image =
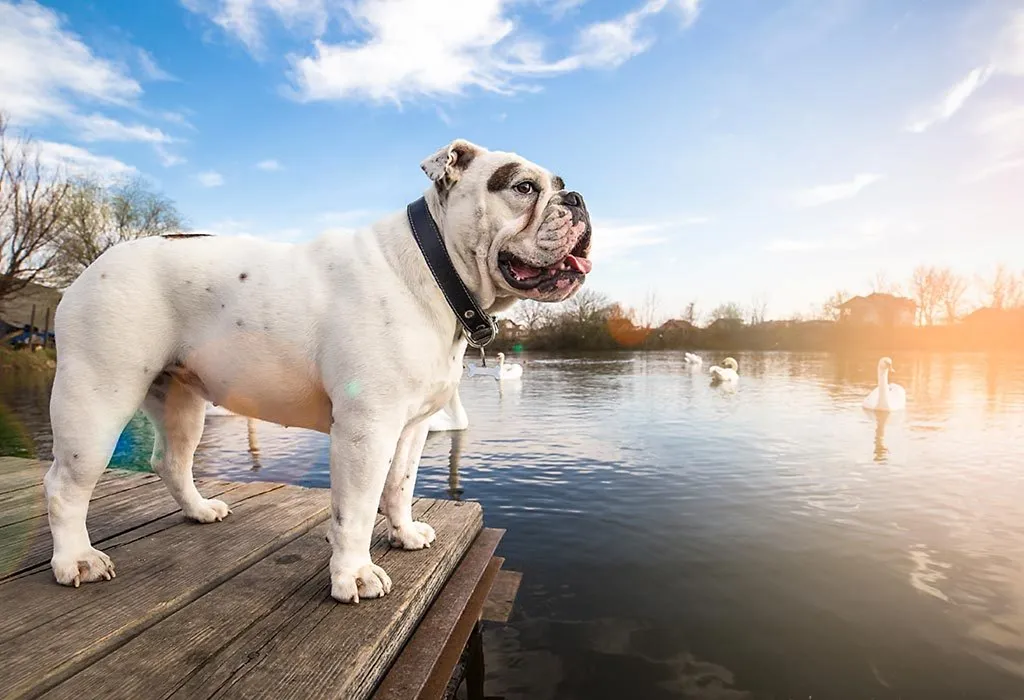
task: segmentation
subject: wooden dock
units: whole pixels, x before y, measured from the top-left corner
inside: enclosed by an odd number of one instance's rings
[[[49,568],[51,544],[41,483],[47,464],[16,458],[0,458],[0,696],[7,698],[345,698],[441,698],[461,677],[452,680],[452,670],[465,668],[470,698],[483,697],[479,621],[485,606],[503,608],[506,619],[519,577],[506,571],[501,600],[487,600],[503,560],[492,555],[503,531],[482,528],[482,509],[475,502],[417,499],[413,516],[434,526],[438,536],[433,548],[412,552],[389,549],[382,517],[375,530],[371,557],[388,571],[395,585],[388,596],[354,605],[339,605],[330,598],[329,549],[325,537],[329,506],[329,491],[265,482],[236,483],[198,478],[200,493],[226,501],[234,512],[224,522],[204,525],[187,522],[155,474],[107,470],[97,487],[90,506],[89,523],[93,544],[115,559],[117,578],[72,589],[56,584]]]

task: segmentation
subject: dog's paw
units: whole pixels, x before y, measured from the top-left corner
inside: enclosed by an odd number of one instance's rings
[[[379,566],[369,563],[359,568],[352,570],[342,570],[337,573],[332,573],[331,580],[331,594],[334,599],[343,603],[357,603],[362,599],[370,599],[382,597],[390,592],[392,585],[392,581],[386,572]]]
[[[116,576],[112,560],[104,552],[91,548],[75,557],[54,556],[51,560],[51,565],[57,582],[66,586],[79,587],[81,583],[103,580],[110,580]]]
[[[231,512],[227,504],[220,500],[216,499],[203,499],[195,506],[188,509],[185,513],[186,517],[201,523],[209,523],[221,521]]]
[[[427,523],[416,521],[410,521],[397,527],[389,528],[389,542],[391,546],[408,550],[417,550],[430,547],[436,538],[435,530]]]

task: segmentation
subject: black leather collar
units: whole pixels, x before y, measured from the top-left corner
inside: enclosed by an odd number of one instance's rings
[[[482,310],[459,276],[451,260],[437,226],[428,209],[425,199],[421,198],[407,205],[407,215],[413,235],[434,278],[465,332],[468,344],[474,347],[483,348],[495,339],[498,330],[495,320]]]

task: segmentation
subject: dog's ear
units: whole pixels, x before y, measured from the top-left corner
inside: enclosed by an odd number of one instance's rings
[[[451,188],[458,180],[474,158],[484,150],[480,147],[463,139],[456,139],[421,162],[420,167],[435,184],[440,192],[444,192]]]

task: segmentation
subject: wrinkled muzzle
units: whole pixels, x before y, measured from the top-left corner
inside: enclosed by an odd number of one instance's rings
[[[510,287],[523,293],[522,296],[547,301],[559,301],[567,298],[579,288],[593,267],[589,258],[592,232],[590,218],[583,198],[579,193],[562,191],[550,198],[542,214],[541,222],[534,235],[527,239],[517,239],[510,242],[505,250],[499,251],[498,266],[503,277]]]

